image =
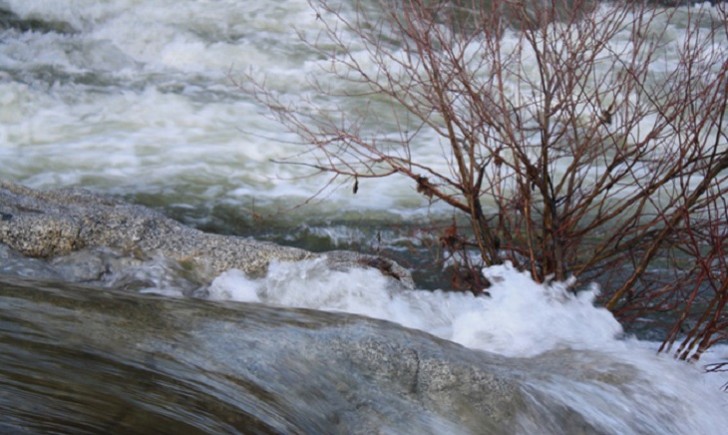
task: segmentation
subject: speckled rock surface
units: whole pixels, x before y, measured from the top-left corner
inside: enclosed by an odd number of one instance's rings
[[[146,207],[126,203],[117,199],[80,189],[65,189],[38,191],[0,179],[0,242],[28,257],[48,259],[85,249],[103,247],[121,251],[128,255],[140,258],[158,255],[205,270],[215,275],[232,268],[240,269],[253,277],[263,275],[271,261],[296,261],[313,258],[319,255],[300,249],[241,237],[210,234],[186,226]],[[335,251],[326,256],[333,267],[346,268],[355,266],[376,268],[406,287],[413,287],[411,276],[407,270],[388,259],[343,251]]]

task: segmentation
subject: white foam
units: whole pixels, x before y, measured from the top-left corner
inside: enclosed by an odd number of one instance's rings
[[[327,266],[324,258],[294,263],[285,263],[275,262],[271,263],[267,276],[262,279],[252,280],[247,278],[244,273],[238,270],[231,270],[222,274],[213,281],[209,289],[212,299],[227,299],[241,301],[256,301],[275,305],[354,313],[385,319],[390,313],[390,299],[387,289],[387,279],[373,269],[353,269],[349,271],[333,270]]]
[[[594,300],[598,292],[596,285],[575,295],[569,292],[565,283],[555,283],[548,285],[537,284],[525,273],[516,270],[509,264],[484,269],[484,274],[493,285],[488,290],[491,295],[483,310],[458,317],[454,323],[453,340],[467,346],[492,351],[511,356],[531,356],[562,347],[573,348],[602,348],[622,333],[622,327],[606,309],[594,307]]]
[[[542,379],[529,382],[550,397],[577,411],[588,420],[613,429],[617,433],[631,433],[640,428],[669,427],[676,433],[699,433],[720,434],[728,420],[723,410],[728,409],[728,397],[718,391],[728,377],[723,372],[705,377],[699,367],[676,361],[668,355],[656,353],[657,344],[622,337],[622,328],[608,310],[593,306],[597,290],[594,286],[574,294],[566,283],[538,284],[508,264],[484,269],[484,273],[493,284],[488,290],[492,297],[437,291],[414,290],[410,291],[393,290],[388,280],[373,269],[331,270],[323,259],[291,263],[273,262],[266,277],[252,280],[236,269],[223,273],[210,286],[210,298],[354,313],[387,320],[422,330],[469,347],[514,357],[538,358],[572,350],[564,362],[587,372],[592,371],[615,377],[614,383],[576,376],[558,384]],[[728,347],[718,346],[706,355],[706,362],[728,360]]]
[[[261,302],[258,292],[260,284],[254,280],[249,279],[244,272],[236,269],[232,269],[225,272],[216,278],[208,288],[209,298],[213,300],[230,300],[244,302]]]
[[[23,18],[63,22],[73,27],[77,33],[9,32],[0,47],[0,68],[14,72],[0,76],[0,172],[34,186],[83,185],[126,192],[164,189],[171,184],[193,186],[205,183],[223,187],[217,196],[194,199],[242,204],[254,194],[262,205],[265,201],[301,204],[327,183],[324,176],[304,178],[311,169],[270,163],[300,153],[304,148],[291,143],[292,135],[264,116],[266,110],[233,87],[228,75],[252,69],[266,73],[268,85],[297,102],[311,95],[321,107],[349,107],[360,102],[318,95],[306,77],[317,77],[331,63],[303,45],[294,29],[316,38],[323,25],[305,0],[287,0],[283,2],[238,2],[234,0],[180,3],[176,1],[135,2],[130,0],[55,2],[39,0],[7,0],[7,8]],[[351,180],[325,198],[335,210],[385,210],[405,216],[446,210],[444,204],[428,210],[428,200],[417,193],[413,182],[402,177],[391,177],[384,180],[360,179],[358,195],[351,195]],[[449,174],[448,156],[438,138],[425,132],[414,145],[419,161],[440,173]],[[374,125],[363,126],[386,135],[397,129],[398,118],[388,115],[393,106],[384,99],[373,98],[368,102],[383,118]],[[343,35],[363,69],[375,76],[376,65],[352,35]],[[512,83],[504,83],[511,97],[530,95]],[[505,51],[519,40],[514,32],[507,32],[503,41]],[[536,63],[525,54],[527,74],[535,74]],[[631,33],[625,28],[616,41],[628,41]],[[671,63],[678,50],[671,50],[664,59]],[[673,30],[681,36],[685,31],[677,27]],[[477,54],[477,44],[467,50]]]
[[[374,269],[331,270],[323,258],[295,263],[272,262],[266,278],[251,280],[238,270],[232,270],[224,273],[214,280],[209,290],[212,299],[257,302],[275,305],[354,313],[396,322],[406,326],[420,329],[466,346],[510,356],[532,356],[560,348],[587,349],[601,349],[613,342],[622,332],[622,328],[607,310],[594,307],[593,301],[597,291],[593,288],[575,295],[569,292],[564,284],[541,285],[534,282],[524,273],[519,272],[509,265],[490,267],[484,273],[494,284],[489,290],[491,297],[449,292],[409,291],[392,291],[389,281]]]
[[[704,369],[718,368],[717,370],[710,371],[704,374],[704,378],[701,383],[713,386],[718,386],[725,391],[728,392],[728,365],[724,365],[721,367],[716,367],[716,365],[728,363],[728,344],[721,344],[719,345],[714,345],[710,348],[702,355],[698,366]]]

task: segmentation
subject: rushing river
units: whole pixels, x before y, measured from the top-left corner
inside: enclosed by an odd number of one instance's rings
[[[369,323],[358,315],[391,321],[481,351],[517,358],[525,369],[548,373],[532,381],[528,390],[549,403],[524,412],[516,431],[558,433],[542,412],[558,413],[567,406],[604,433],[723,433],[728,425],[728,396],[719,390],[728,379],[654,354],[655,343],[628,338],[609,313],[593,306],[594,293],[586,290],[577,297],[536,284],[513,270],[493,270],[501,279],[489,299],[437,291],[415,290],[392,294],[384,279],[372,271],[332,271],[320,263],[274,264],[265,278],[252,279],[233,269],[204,287],[207,300],[187,298],[200,283],[191,282],[178,265],[157,261],[126,265],[112,281],[73,287],[58,281],[52,265],[0,252],[0,433],[116,433],[338,432],[359,423],[340,416],[342,382],[353,391],[359,388],[342,367],[316,366],[316,359],[279,365],[282,356],[266,338],[287,330],[294,338],[307,336],[307,331]],[[305,0],[254,1],[250,0],[0,0],[0,177],[36,188],[79,186],[157,208],[172,217],[205,230],[256,237],[320,251],[337,248],[386,252],[413,269],[419,287],[430,289],[447,287],[447,278],[417,272],[433,253],[416,230],[434,218],[449,217],[443,205],[431,205],[403,179],[363,180],[355,196],[348,184],[308,202],[327,180],[301,167],[272,162],[300,153],[297,139],[268,118],[267,111],[232,84],[242,71],[265,72],[269,86],[292,97],[313,91],[305,77],[320,70],[322,61],[300,41],[296,31],[314,35],[322,25]],[[366,391],[355,399],[379,409],[392,433],[448,433],[473,429],[456,425],[459,417],[414,412],[395,395]],[[245,350],[261,346],[262,366],[278,367],[281,372],[253,372]],[[718,346],[704,357],[706,362],[728,360],[728,348]],[[584,375],[597,366],[620,381],[612,383]],[[442,157],[438,146],[424,143],[421,152],[435,160]],[[671,31],[680,36],[679,22]]]

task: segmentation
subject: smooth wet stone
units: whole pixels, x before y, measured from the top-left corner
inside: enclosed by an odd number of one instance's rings
[[[23,400],[0,399],[6,411],[42,425],[49,417],[42,407],[64,407],[67,400],[78,406],[77,412],[65,415],[63,421],[52,421],[55,429],[87,423],[128,432],[143,432],[170,418],[165,424],[200,426],[185,428],[185,433],[206,432],[360,434],[383,433],[410,434],[501,434],[524,433],[523,427],[541,428],[540,433],[600,433],[600,427],[589,424],[580,415],[567,408],[535,407],[527,380],[551,376],[563,379],[550,364],[533,363],[470,349],[393,323],[352,315],[239,303],[219,303],[99,291],[68,285],[42,285],[17,279],[0,279],[0,314],[10,326],[14,346],[4,348],[30,359],[20,374],[34,373],[30,381],[40,386],[51,383],[54,389],[46,388],[40,409]],[[47,372],[42,359],[54,353],[66,363]],[[14,367],[0,367],[0,380],[16,376]],[[108,397],[103,408],[96,408],[96,397]],[[551,429],[539,424],[546,417],[554,421]],[[209,423],[197,416],[210,417]]]

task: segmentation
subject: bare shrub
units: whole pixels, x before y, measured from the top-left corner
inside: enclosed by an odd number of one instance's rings
[[[725,123],[728,82],[728,51],[725,6],[668,8],[645,2],[618,1],[554,0],[549,2],[385,0],[342,4],[327,0],[309,1],[324,28],[320,34],[303,38],[327,65],[310,81],[317,92],[345,102],[338,106],[313,98],[291,101],[249,76],[239,81],[240,87],[270,108],[272,114],[307,143],[305,152],[293,161],[339,177],[351,177],[355,194],[361,179],[395,175],[410,178],[415,189],[431,201],[443,201],[466,215],[470,224],[467,242],[452,233],[449,242],[461,249],[475,249],[486,266],[509,260],[539,281],[571,277],[600,280],[604,289],[606,306],[626,321],[651,312],[666,310],[681,313],[664,347],[674,343],[689,318],[694,321],[677,352],[683,359],[726,337],[726,201],[728,154]],[[421,155],[421,145],[435,141],[442,150],[439,160]]]

